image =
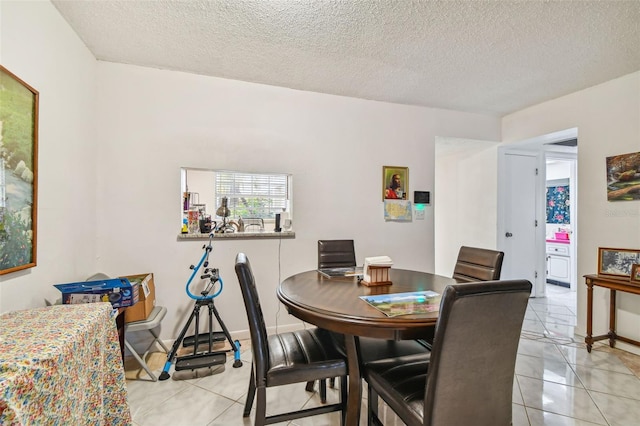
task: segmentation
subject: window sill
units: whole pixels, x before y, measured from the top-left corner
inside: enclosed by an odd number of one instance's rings
[[[260,232],[246,232],[224,233],[214,233],[214,240],[235,239],[290,239],[295,238],[295,231],[284,231],[280,232],[270,231],[264,231]],[[209,239],[209,234],[195,233],[197,234],[178,234],[177,240],[202,240]]]

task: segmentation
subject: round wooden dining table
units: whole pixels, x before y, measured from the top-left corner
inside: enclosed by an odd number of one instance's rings
[[[290,314],[306,322],[344,335],[348,366],[349,381],[346,424],[355,426],[359,423],[362,389],[358,350],[357,337],[366,337],[390,340],[415,339],[428,335],[437,322],[438,312],[405,315],[389,317],[360,298],[364,296],[432,290],[442,295],[446,285],[457,283],[451,278],[423,272],[391,268],[389,277],[392,284],[375,286],[365,286],[355,277],[336,277],[328,278],[315,270],[300,273],[287,278],[278,286],[277,293],[279,299],[285,306]]]

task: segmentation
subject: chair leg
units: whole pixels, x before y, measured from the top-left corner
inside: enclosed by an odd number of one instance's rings
[[[160,339],[158,334],[152,329],[149,330],[149,331],[154,337],[154,342],[152,343],[158,343],[165,351],[167,354],[169,351],[169,350],[162,340]]]
[[[329,379],[330,387],[333,388],[335,387],[335,377],[333,377]]]
[[[319,381],[320,395],[321,403],[326,403],[326,380],[322,379],[320,380]]]
[[[256,385],[253,365],[252,365],[250,377],[249,387],[243,413],[243,417],[250,417],[250,412],[252,408],[253,403],[256,392]]]
[[[369,383],[367,387],[368,388],[367,397],[368,400],[367,405],[368,409],[367,410],[367,425],[370,426],[376,425],[380,423],[378,416],[378,397],[377,393]]]
[[[341,426],[345,426],[347,409],[347,402],[348,398],[347,391],[347,376],[340,376],[340,402],[342,406],[341,419]]]
[[[257,388],[257,398],[255,418],[254,426],[264,426],[266,423],[266,388],[261,386],[262,387]]]
[[[325,380],[320,379],[322,380],[317,381],[319,382],[319,390],[321,401],[322,403],[326,403],[326,384]],[[305,390],[308,392],[312,392],[314,391],[315,381],[309,381],[306,383]]]
[[[124,343],[127,348],[138,362],[140,365],[147,373],[154,382],[157,381],[157,378],[150,369],[146,363],[144,358],[146,357],[146,353],[141,357],[136,353],[134,349],[126,339],[125,339]]]

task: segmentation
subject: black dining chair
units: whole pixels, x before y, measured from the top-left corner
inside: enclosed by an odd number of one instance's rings
[[[414,356],[390,358],[368,362],[363,367],[363,376],[368,384],[368,424],[383,425],[378,416],[378,397],[382,398],[407,426],[450,426],[454,425],[499,426],[511,425],[512,419],[512,394],[517,352],[521,329],[532,285],[526,280],[490,281],[446,286],[443,294],[430,357]]]
[[[356,261],[354,244],[354,240],[342,239],[344,240],[318,240],[318,247],[317,254],[318,258],[317,267],[319,269],[331,268],[350,267],[356,267]]]
[[[504,255],[502,251],[493,250],[482,248],[462,246],[459,251],[452,277],[460,283],[469,282],[496,280],[500,279],[501,271]]]
[[[335,350],[327,331],[315,328],[272,335],[268,336],[253,273],[248,259],[243,252],[236,255],[235,270],[240,284],[248,319],[251,338],[253,360],[248,393],[242,417],[249,417],[256,394],[257,400],[254,425],[258,426],[292,420],[298,418],[340,411],[343,425],[346,413],[347,387],[347,367],[345,359]],[[340,377],[340,399],[338,403],[270,416],[266,416],[266,389],[277,386],[325,379],[332,377]]]
[[[503,252],[489,249],[465,246],[460,247],[452,277],[459,283],[466,283],[484,281],[496,280],[500,279],[502,265],[504,256]],[[430,348],[433,340],[433,336],[427,336],[417,341],[426,347]]]
[[[338,240],[318,240],[317,247],[317,269],[352,267],[356,267],[355,247],[354,240],[350,239],[340,239]],[[326,381],[319,381],[319,391],[322,403],[326,401]],[[314,381],[309,381],[306,385],[306,390],[310,392],[314,390]],[[335,386],[335,381],[332,377],[329,384],[333,387]]]

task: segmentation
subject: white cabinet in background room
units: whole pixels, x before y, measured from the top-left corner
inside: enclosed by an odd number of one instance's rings
[[[547,282],[569,288],[571,280],[571,270],[570,249],[569,244],[555,243],[547,243]]]

